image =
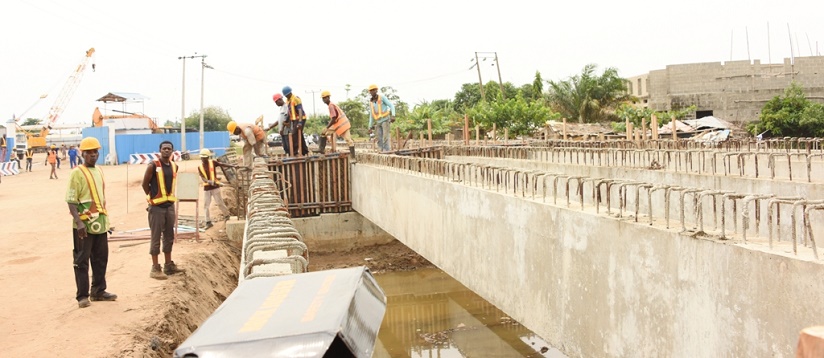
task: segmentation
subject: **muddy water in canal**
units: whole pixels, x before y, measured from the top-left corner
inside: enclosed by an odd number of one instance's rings
[[[563,353],[551,347],[544,340],[439,269],[422,269],[414,271],[381,274],[374,276],[387,296],[387,309],[378,337],[374,357],[378,358],[395,357],[449,358],[454,357],[548,357],[557,358],[566,357]]]

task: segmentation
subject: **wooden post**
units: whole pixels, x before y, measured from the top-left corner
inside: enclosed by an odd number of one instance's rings
[[[464,129],[463,133],[464,137],[464,145],[469,145],[469,134],[468,115],[465,114]]]
[[[476,139],[475,145],[480,145],[480,129],[479,125],[476,125],[475,129]]]
[[[420,148],[421,148],[425,147],[425,143],[424,134],[421,130],[421,132],[419,132],[420,142]]]
[[[646,120],[645,118],[641,118],[641,137],[642,141],[646,141],[647,137],[646,133],[647,131],[647,127]]]
[[[657,140],[659,139],[658,132],[658,122],[656,114],[652,114],[651,119],[652,138],[653,140]]]
[[[504,143],[505,145],[508,144],[508,140],[509,132],[508,128],[505,128],[504,131]]]
[[[495,144],[497,143],[496,130],[496,125],[497,124],[493,123],[492,132],[492,143]]]
[[[632,141],[634,140],[633,135],[634,134],[633,127],[633,123],[628,121],[626,123],[627,126],[626,131],[627,135],[626,140],[628,141]]]
[[[567,119],[563,117],[562,122],[563,122],[562,127],[562,135],[563,140],[567,140]]]
[[[549,121],[547,121],[545,125],[545,135],[544,139],[545,141],[549,141],[550,129]]]
[[[451,146],[451,141],[452,133],[447,133],[446,135],[447,145],[450,146]]]
[[[396,129],[396,134],[397,142],[395,146],[395,150],[400,150],[401,148],[402,141],[399,129],[397,127]],[[390,148],[391,146],[391,139],[390,141]],[[389,149],[392,150],[392,148]]]
[[[676,120],[675,116],[672,116],[671,119],[672,141],[677,141],[677,131]]]
[[[431,118],[429,118],[428,120],[427,118],[428,134],[428,146],[432,147],[432,125]]]
[[[605,137],[604,133],[599,133],[598,136],[598,140],[602,142],[605,141]]]
[[[336,141],[337,141],[337,137],[336,133],[333,132],[331,138],[331,151],[334,152],[332,153],[337,152]]]

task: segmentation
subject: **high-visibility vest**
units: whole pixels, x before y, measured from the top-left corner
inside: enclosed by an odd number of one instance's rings
[[[371,114],[375,120],[382,118],[390,114],[391,113],[389,110],[385,111],[382,110],[382,97],[379,95],[377,95],[377,112],[375,109],[375,102],[370,101]]]
[[[3,137],[0,137],[0,147],[5,147],[7,146],[6,141],[7,140]]]
[[[156,195],[152,198],[150,193],[147,197],[151,205],[159,205],[168,202],[174,202],[177,200],[175,196],[176,180],[178,168],[174,162],[170,162],[172,170],[172,175],[171,192],[166,192],[164,173],[162,164],[159,160],[155,160],[154,164],[156,168],[155,172],[156,174],[156,182],[158,190]]]
[[[241,128],[241,133],[240,135],[245,138],[246,138],[245,129],[251,127],[256,141],[261,142],[265,139],[266,135],[266,134],[261,128],[256,125],[248,124],[242,124],[238,126],[242,127]]]
[[[329,102],[330,116],[333,109],[338,115],[337,121],[328,128],[332,129],[338,136],[343,136],[346,130],[350,129],[351,125],[347,117],[337,104]]]
[[[216,179],[215,170],[215,166],[213,160],[209,158],[208,163],[208,173],[201,162],[199,169],[200,172],[203,177],[214,182],[217,186],[220,182]],[[211,186],[205,182],[201,184],[205,187]]]
[[[90,219],[90,217],[97,217],[93,214],[100,214],[107,215],[107,212],[105,208],[105,198],[101,202],[101,195],[97,192],[97,188],[92,175],[88,168],[84,165],[78,165],[77,167],[84,176],[90,191],[92,199],[91,205],[89,209],[79,214],[80,220],[86,221]],[[104,192],[105,194],[105,179],[102,184]],[[103,173],[98,169],[98,170],[103,180]]]
[[[33,152],[35,152],[31,149],[28,149],[26,152],[26,158],[28,159],[32,159],[33,157]]]

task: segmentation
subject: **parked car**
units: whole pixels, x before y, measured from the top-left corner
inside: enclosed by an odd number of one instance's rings
[[[282,146],[282,138],[280,134],[278,133],[272,133],[267,136],[267,143],[269,147],[275,147]]]

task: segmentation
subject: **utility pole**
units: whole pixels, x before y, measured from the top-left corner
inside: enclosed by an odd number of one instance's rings
[[[308,90],[304,92],[307,93],[311,93],[312,95],[313,111],[313,115],[316,116],[317,116],[315,104],[316,99],[315,98],[315,93],[319,93],[322,91],[320,90]]]
[[[187,150],[186,142],[185,111],[185,62],[187,58],[192,59],[199,57],[204,59],[207,55],[197,55],[195,52],[195,55],[189,56],[182,56],[178,57],[179,60],[183,60],[183,68],[182,89],[181,112],[181,152],[185,154]]]
[[[201,94],[200,113],[199,130],[200,150],[204,150],[204,90],[205,68],[213,69],[214,68],[205,63],[205,59],[206,55],[202,55],[201,58],[202,69],[201,78]]]
[[[479,81],[481,88],[481,93],[482,99],[486,100],[485,99],[484,87],[482,81],[479,61],[482,60],[491,59],[495,62],[491,65],[497,67],[497,72],[499,80],[498,82],[501,93],[503,99],[506,99],[500,70],[500,66],[498,60],[497,52],[475,52],[475,57],[474,61],[475,63],[470,69],[477,66]]]
[[[476,67],[477,69],[479,80],[479,84],[481,97],[482,101],[485,101],[485,97],[484,88],[481,75],[479,62],[478,61],[478,52],[475,52],[475,57],[473,66],[469,67],[472,69],[472,67]]]

